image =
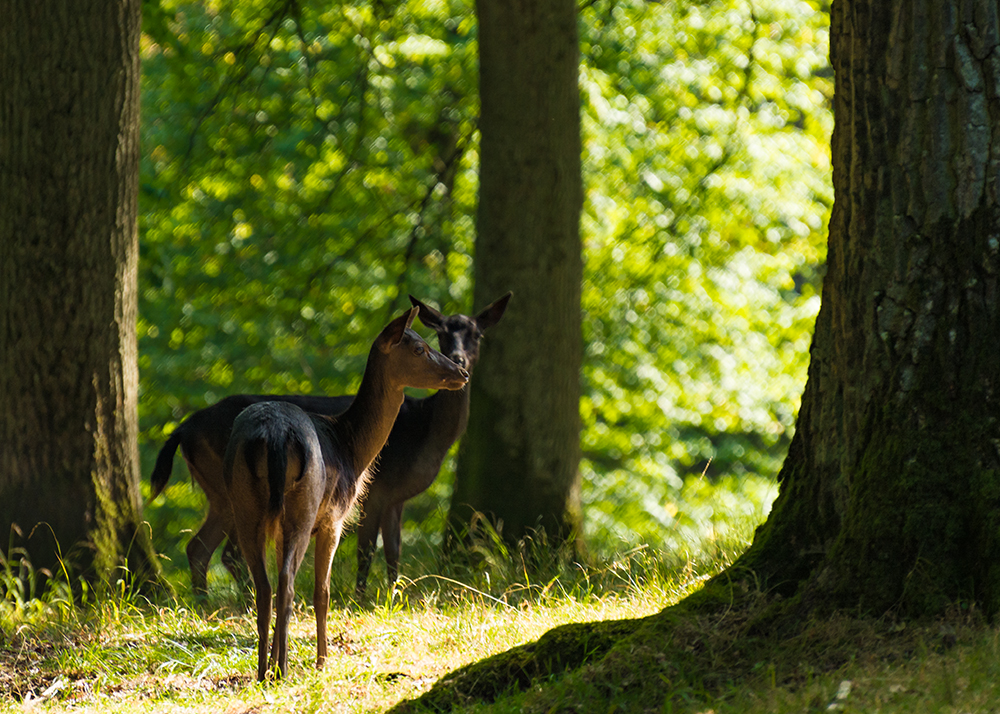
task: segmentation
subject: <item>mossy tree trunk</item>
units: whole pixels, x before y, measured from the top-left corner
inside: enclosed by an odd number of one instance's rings
[[[477,511],[503,527],[503,537],[512,543],[541,526],[549,537],[561,541],[579,533],[579,410],[582,349],[581,316],[582,249],[579,226],[582,198],[578,36],[575,0],[479,0],[476,7],[479,24],[481,164],[475,270],[475,305],[485,305],[510,289],[513,293],[505,318],[489,335],[472,381],[469,427],[460,449],[457,478],[449,519],[452,532],[464,532]]]
[[[788,648],[787,634],[807,630],[811,617],[837,610],[853,615],[934,616],[958,602],[1000,613],[1000,212],[1000,8],[995,0],[834,0],[831,21],[832,58],[836,76],[833,158],[835,202],[830,226],[828,264],[812,347],[809,374],[792,443],[780,475],[780,494],[747,553],[681,604],[641,620],[563,626],[537,640],[448,674],[415,703],[404,702],[393,711],[447,710],[515,688],[543,690],[555,674],[576,668],[566,687],[533,701],[539,711],[568,706],[568,690],[622,691],[615,674],[639,672],[682,693],[690,671],[698,692],[726,660],[746,676],[777,649]],[[725,629],[725,642],[706,643]],[[838,643],[845,628],[834,626]]]
[[[935,1],[837,0],[832,11],[832,57],[836,78],[833,150],[835,201],[830,227],[828,266],[812,348],[809,374],[793,442],[780,476],[781,491],[770,517],[736,568],[753,571],[763,586],[796,596],[805,606],[877,613],[891,609],[911,615],[935,614],[955,600],[975,601],[994,614],[1000,607],[1000,315],[997,288],[1000,236],[1000,11],[995,0]]]
[[[137,442],[137,210],[139,158],[140,0],[96,0],[29,3],[3,2],[0,30],[0,254],[0,540],[5,551],[13,527],[12,543],[25,548],[34,567],[56,568],[59,552],[89,577],[108,577],[118,565],[145,576],[157,571],[147,531],[142,527]]]

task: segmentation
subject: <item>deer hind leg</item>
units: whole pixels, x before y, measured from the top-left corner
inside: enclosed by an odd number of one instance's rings
[[[224,486],[223,467],[222,461],[207,444],[199,442],[189,454],[185,449],[184,457],[192,477],[205,493],[208,504],[208,513],[204,522],[197,534],[190,540],[186,548],[191,574],[193,592],[198,596],[207,595],[207,576],[212,556],[229,532],[234,532],[234,527],[232,522],[230,501]]]
[[[235,532],[231,530],[227,535],[226,541],[222,551],[221,559],[224,566],[237,583],[241,592],[245,592],[246,588],[250,583],[247,570],[240,555],[236,541]]]
[[[185,548],[189,562],[193,590],[196,595],[203,596],[207,594],[207,574],[211,558],[214,552],[225,537],[222,521],[211,507],[205,521],[200,529],[191,539]]]
[[[268,633],[271,616],[271,602],[272,592],[266,569],[266,529],[262,523],[259,528],[254,529],[250,523],[244,528],[239,529],[240,546],[249,567],[254,585],[257,616],[258,644],[258,661],[257,680],[263,682],[267,675]]]
[[[280,557],[280,566],[276,602],[276,618],[272,656],[282,677],[286,674],[288,654],[288,626],[292,611],[294,596],[295,576],[304,557],[310,541],[312,520],[305,526],[300,523],[286,523],[283,531],[282,544],[279,549]]]
[[[377,493],[373,487],[362,507],[362,514],[358,528],[357,543],[357,568],[355,596],[360,599],[365,593],[369,574],[376,549],[383,504],[378,500]]]
[[[387,569],[387,580],[391,591],[398,577],[401,551],[401,538],[402,518],[404,503],[400,502],[385,509],[381,519],[381,529],[383,545]]]
[[[316,620],[317,636],[317,651],[316,668],[322,668],[327,658],[327,620],[330,598],[330,581],[332,561],[340,540],[343,522],[339,521],[326,526],[322,527],[316,535],[315,562],[314,608]]]

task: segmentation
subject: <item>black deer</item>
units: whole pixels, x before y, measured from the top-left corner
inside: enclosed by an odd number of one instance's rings
[[[362,497],[358,541],[357,595],[364,593],[379,531],[381,529],[390,585],[398,576],[403,508],[405,501],[426,490],[434,480],[451,445],[463,434],[468,416],[469,396],[467,387],[457,391],[441,391],[422,399],[406,397],[386,444],[381,453],[367,495]],[[233,534],[233,525],[223,479],[223,461],[234,419],[249,405],[264,401],[280,401],[295,404],[307,412],[329,416],[341,413],[352,403],[354,396],[256,395],[233,395],[190,415],[171,435],[159,453],[151,478],[152,498],[162,492],[171,476],[174,455],[179,446],[192,476],[206,494],[209,508],[204,524],[186,546],[194,592],[207,593],[207,574],[211,556],[224,540],[223,565],[240,581],[246,572],[241,568]],[[472,317],[464,315],[445,316],[410,295],[411,302],[419,309],[420,320],[437,333],[441,353],[470,372],[478,359],[481,334],[500,320],[511,296],[509,292]]]

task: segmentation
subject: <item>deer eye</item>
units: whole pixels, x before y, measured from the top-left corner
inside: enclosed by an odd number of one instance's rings
[[[421,344],[417,344],[414,350],[417,355],[421,355],[425,353],[424,345]]]

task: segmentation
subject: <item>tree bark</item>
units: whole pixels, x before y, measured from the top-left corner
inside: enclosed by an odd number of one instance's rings
[[[925,2],[841,0],[833,6],[831,41],[836,80],[833,149],[835,203],[831,220],[827,272],[811,354],[810,370],[793,442],[780,476],[781,492],[769,519],[736,567],[752,570],[765,586],[796,594],[805,606],[881,613],[891,609],[914,615],[937,613],[954,600],[975,601],[994,614],[1000,605],[1000,418],[997,279],[1000,227],[1000,77],[998,7],[995,0]]]
[[[579,433],[580,367],[582,356],[581,310],[582,250],[579,226],[582,196],[576,7],[572,0],[505,1],[481,0],[476,4],[479,23],[481,165],[475,269],[475,304],[484,304],[511,289],[513,293],[506,318],[490,335],[472,382],[469,427],[461,446],[449,520],[452,531],[464,532],[477,512],[486,515],[511,543],[540,528],[551,538],[560,541],[580,534]]]
[[[997,299],[1000,256],[1000,9],[994,0],[835,0],[831,20],[836,122],[832,145],[835,199],[830,228],[827,272],[812,346],[809,374],[792,443],[780,475],[780,496],[747,553],[693,596],[647,619],[555,629],[538,640],[448,674],[415,703],[402,702],[396,713],[428,706],[441,712],[477,699],[493,699],[506,685],[538,689],[568,668],[580,670],[549,695],[529,700],[537,710],[572,707],[572,692],[627,687],[601,679],[633,672],[682,692],[690,672],[697,692],[717,670],[758,678],[757,668],[778,650],[794,647],[813,657],[819,632],[803,635],[816,615],[831,613],[919,618],[944,614],[957,602],[995,616],[1000,610],[1000,306]],[[841,618],[824,650],[851,641]],[[663,690],[633,681],[632,689],[664,697]],[[733,681],[727,673],[715,685],[730,691]],[[720,631],[725,642],[709,642]]]
[[[54,569],[68,556],[79,573],[106,578],[119,565],[144,576],[157,570],[148,534],[142,527],[137,442],[137,210],[139,158],[140,0],[100,0],[27,3],[3,2],[0,30],[0,220],[0,484],[0,538],[15,530],[11,543],[25,548],[34,567]]]

